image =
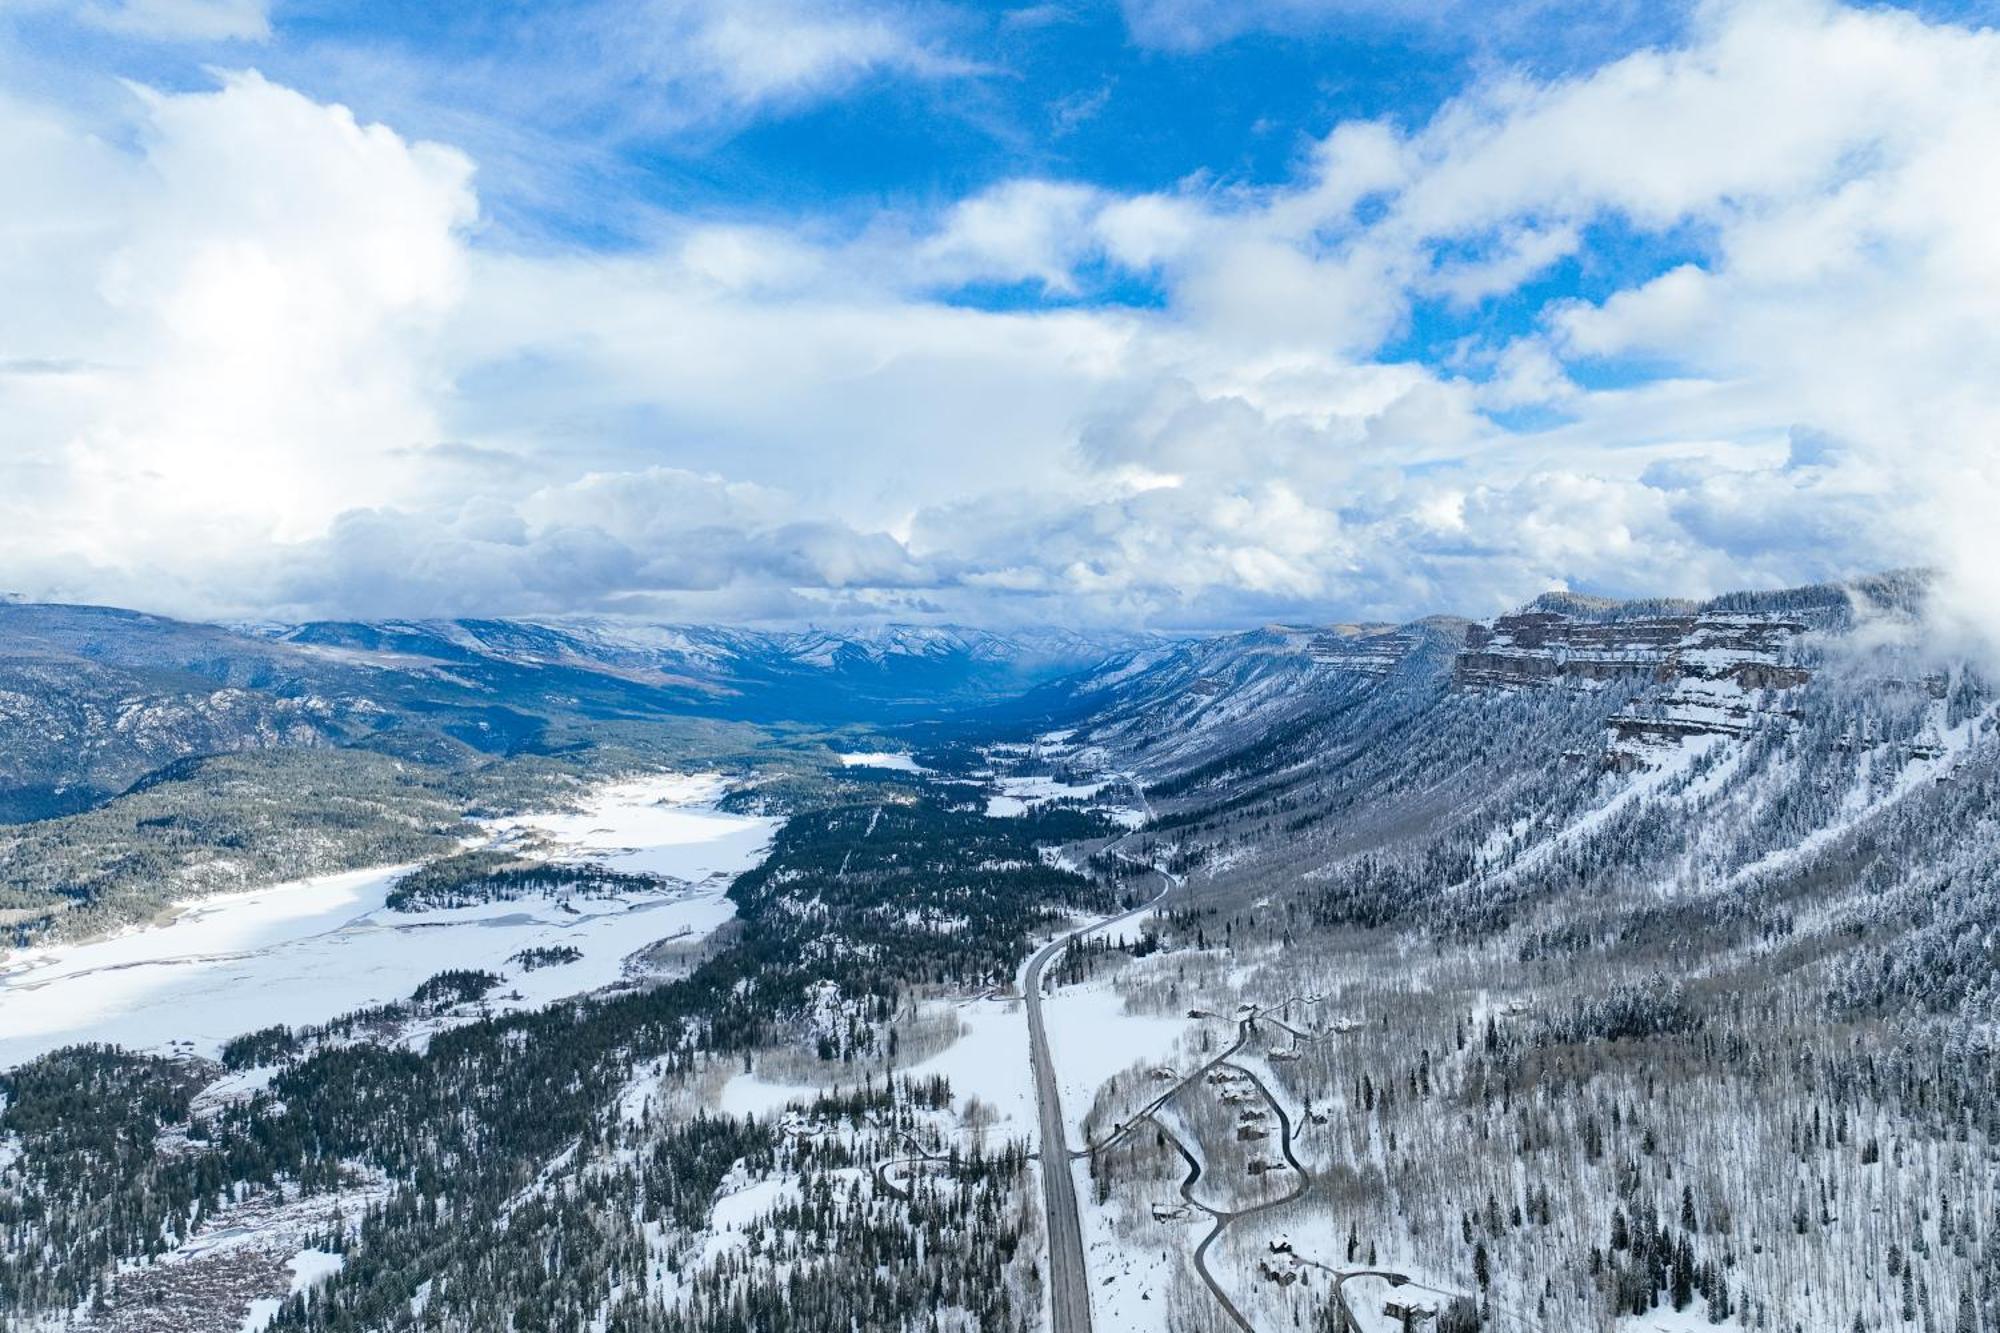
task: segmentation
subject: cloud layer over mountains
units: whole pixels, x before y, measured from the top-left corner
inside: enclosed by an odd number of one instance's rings
[[[649,207],[637,243],[529,236],[494,221],[495,165],[256,73],[268,15],[254,6],[130,2],[94,19],[124,29],[211,24],[242,40],[239,66],[178,92],[128,82],[80,99],[50,92],[47,67],[16,48],[0,64],[0,580],[20,593],[214,615],[506,613],[606,609],[665,616],[835,619],[879,615],[1212,625],[1276,617],[1491,611],[1548,587],[1697,593],[1927,562],[1947,568],[1960,607],[2000,605],[1990,519],[2000,495],[2000,173],[2000,41],[1989,31],[1803,0],[1702,6],[1679,39],[1555,78],[1495,64],[1429,115],[1319,126],[1282,182],[1199,175],[1150,192],[1028,172],[950,199],[735,218]],[[654,85],[705,79],[744,116],[878,81],[992,79],[934,11],[798,4],[771,10],[803,34],[786,67],[703,5],[667,6]],[[1202,6],[1140,6],[1132,24],[1164,46],[1193,47]]]

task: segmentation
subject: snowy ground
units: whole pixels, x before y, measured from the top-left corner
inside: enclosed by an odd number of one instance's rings
[[[1136,1065],[1173,1065],[1181,1037],[1194,1026],[1193,1021],[1178,1017],[1127,1014],[1124,1000],[1108,978],[1053,990],[1045,1000],[1043,1010],[1067,1124],[1073,1136],[1072,1147],[1081,1145],[1081,1124],[1093,1105],[1099,1088],[1114,1075]]]
[[[1135,1223],[1143,1244],[1120,1235],[1121,1227],[1135,1226],[1124,1214],[1134,1206],[1115,1195],[1100,1206],[1087,1203],[1081,1209],[1094,1326],[1131,1333],[1166,1333],[1170,1308],[1167,1297],[1176,1273],[1190,1267],[1192,1248],[1209,1228],[1207,1216],[1196,1214],[1183,1221],[1159,1222],[1140,1212]],[[1093,1199],[1090,1173],[1081,1160],[1072,1164],[1079,1201]],[[1163,1190],[1159,1201],[1165,1203],[1178,1198]]]
[[[852,767],[862,766],[916,773],[928,771],[909,754],[901,752],[873,751],[840,753],[836,756],[843,766]]]
[[[1177,1055],[1183,1036],[1196,1025],[1182,1018],[1130,1014],[1110,978],[1056,989],[1044,1001],[1044,1013],[1072,1148],[1084,1143],[1082,1126],[1103,1083],[1134,1064],[1185,1069],[1189,1058]],[[1206,1224],[1139,1221],[1137,1231],[1148,1243],[1134,1244],[1120,1234],[1134,1225],[1125,1215],[1132,1203],[1116,1196],[1102,1205],[1081,1208],[1094,1318],[1098,1326],[1138,1331],[1166,1328],[1168,1308],[1165,1298],[1175,1270],[1187,1263],[1187,1249]],[[1080,1159],[1072,1164],[1078,1200],[1094,1199],[1088,1166]],[[1145,1096],[1155,1095],[1161,1086],[1150,1081],[1137,1085]]]
[[[992,999],[978,998],[926,1002],[949,1009],[960,1024],[960,1033],[947,1048],[921,1061],[897,1068],[896,1074],[919,1080],[940,1074],[948,1080],[960,1113],[974,1097],[991,1112],[983,1126],[989,1148],[1011,1139],[1033,1140],[1037,1120],[1024,1009],[1018,997]],[[793,1106],[802,1105],[829,1088],[854,1081],[853,1071],[837,1065],[828,1068],[828,1077],[821,1083],[773,1081],[758,1073],[735,1073],[721,1088],[716,1108],[727,1114],[770,1118]]]
[[[160,1330],[200,1330],[221,1333],[263,1333],[288,1297],[314,1288],[342,1269],[343,1255],[315,1247],[338,1221],[351,1237],[357,1220],[390,1194],[386,1184],[379,1180],[349,1181],[341,1190],[302,1196],[290,1189],[263,1192],[214,1216],[184,1242],[151,1264],[121,1263],[117,1299],[108,1311],[93,1312],[88,1300],[72,1311],[8,1325],[25,1333],[57,1333],[81,1329],[156,1333]]]
[[[77,1041],[106,1041],[143,1049],[187,1042],[197,1054],[212,1055],[230,1037],[271,1024],[317,1023],[360,1007],[406,998],[417,984],[446,967],[485,968],[508,977],[495,1007],[537,1005],[617,981],[630,954],[662,938],[705,935],[730,918],[734,908],[723,896],[730,878],[760,858],[777,821],[722,813],[706,805],[722,792],[722,781],[711,775],[666,774],[612,784],[590,794],[576,810],[494,822],[495,841],[545,840],[539,854],[674,877],[672,890],[619,898],[525,899],[423,913],[389,912],[383,902],[402,866],[320,877],[189,903],[172,921],[94,942],[21,951],[0,964],[0,1069]],[[584,953],[579,962],[527,972],[507,961],[522,948],[566,944]]]
[[[915,1078],[945,1075],[960,1106],[975,1096],[995,1113],[988,1129],[989,1144],[1034,1137],[1037,1118],[1024,1005],[1017,997],[1003,1000],[979,999],[959,1003],[956,1011],[964,1029],[951,1047],[906,1071]]]
[[[808,1103],[832,1085],[792,1084],[770,1082],[753,1073],[735,1075],[723,1086],[718,1109],[730,1116],[753,1116],[761,1120],[773,1118],[792,1105]]]
[[[299,1251],[286,1265],[292,1274],[290,1296],[306,1291],[339,1272],[344,1264],[344,1256],[308,1248]],[[252,1302],[240,1325],[241,1333],[261,1333],[278,1314],[284,1303],[284,1298],[266,1297]]]
[[[1128,829],[1142,827],[1150,815],[1132,775],[1106,769],[1107,756],[1100,749],[1076,747],[1068,730],[1045,733],[1031,744],[1004,743],[987,746],[984,752],[996,768],[981,775],[991,778],[995,790],[989,794],[985,811],[987,817],[1008,818],[1019,816],[1040,805],[1056,801],[1072,801],[1095,804],[1101,812]],[[1056,763],[1076,772],[1095,774],[1090,780],[1078,783],[1065,782],[1046,774],[1020,774],[1001,771],[1025,761],[1032,763]]]

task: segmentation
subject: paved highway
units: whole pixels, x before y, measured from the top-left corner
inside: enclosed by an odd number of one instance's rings
[[[1040,1161],[1049,1244],[1048,1262],[1052,1333],[1088,1333],[1092,1326],[1086,1261],[1059,1088],[1049,1050],[1042,1005],[1042,977],[1046,964],[1074,937],[1114,925],[1158,905],[1179,881],[1159,871],[1166,883],[1162,893],[1143,905],[1069,932],[1049,942],[1031,958],[1023,977],[1039,1121]]]
[[[1088,1333],[1092,1326],[1084,1249],[1059,1090],[1048,1048],[1041,1002],[1042,972],[1047,962],[1070,938],[1067,934],[1049,943],[1032,958],[1026,971],[1024,984],[1031,1043],[1031,1059],[1039,1113],[1040,1164],[1049,1244],[1048,1264],[1052,1333]]]

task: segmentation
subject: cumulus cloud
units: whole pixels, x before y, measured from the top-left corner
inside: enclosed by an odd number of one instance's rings
[[[347,507],[396,495],[404,483],[394,450],[437,438],[437,320],[457,301],[463,274],[461,234],[475,216],[470,163],[451,149],[412,143],[252,75],[235,75],[212,93],[170,96],[134,87],[139,148],[121,154],[51,120],[26,134],[27,192],[11,209],[26,245],[14,272],[40,266],[64,279],[56,289],[25,273],[7,330],[18,344],[49,349],[49,366],[0,377],[0,400],[22,406],[6,462],[18,475],[8,545],[57,543],[94,562],[174,558],[205,549],[229,559],[254,542],[309,536]],[[45,225],[64,215],[89,219],[86,229]],[[83,171],[62,160],[73,148],[83,152]]]
[[[934,580],[894,539],[802,513],[788,498],[711,476],[657,467],[635,474],[593,475],[531,493],[517,505],[488,499],[428,510],[366,509],[342,513],[323,536],[291,545],[256,579],[254,602],[286,616],[313,617],[364,609],[373,614],[449,616],[480,605],[549,613],[618,609],[625,605],[758,604],[776,590],[900,589],[926,586]]]
[[[0,209],[0,408],[11,422],[0,560],[16,588],[228,613],[447,613],[639,607],[656,614],[783,615],[818,609],[1217,625],[1258,618],[1496,610],[1554,585],[1634,595],[1792,582],[1928,560],[1954,571],[1947,604],[1982,623],[2000,595],[1990,516],[2000,495],[2000,389],[1989,373],[2000,350],[2000,190],[1983,166],[2000,131],[2000,45],[1993,35],[1886,11],[1785,0],[1703,6],[1684,41],[1559,78],[1497,72],[1419,125],[1338,125],[1281,185],[1130,193],[1044,177],[1001,182],[933,209],[890,209],[860,228],[666,219],[645,247],[521,252],[482,235],[472,162],[246,73],[202,93],[134,92],[128,124],[111,134],[25,100],[0,107],[0,168],[22,187]],[[936,41],[858,10],[816,7],[806,18],[834,26],[761,70],[712,75],[743,99],[782,98],[900,61],[929,78]],[[1607,227],[1659,258],[1594,299],[1532,304],[1537,282],[1590,256]],[[1426,361],[1391,350],[1423,319],[1501,304],[1512,314]],[[731,60],[722,9],[691,2],[648,12],[704,60]],[[968,304],[966,290],[1026,284],[1055,301],[1000,311]],[[1100,299],[1106,272],[1149,286],[1158,301],[1128,308]]]
[[[915,255],[935,282],[977,279],[1007,281],[1033,280],[1054,293],[1074,292],[1073,271],[1087,256],[1094,243],[1088,224],[1102,203],[1097,191],[1084,186],[1035,180],[1009,181],[954,205],[936,233],[921,243]]]

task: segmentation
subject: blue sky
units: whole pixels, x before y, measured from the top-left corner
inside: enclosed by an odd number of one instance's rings
[[[1082,0],[1036,5],[809,6],[855,24],[883,14],[936,68],[904,69],[893,56],[837,61],[797,87],[747,101],[647,71],[649,57],[621,51],[626,17],[644,7],[571,0],[525,4],[452,0],[424,5],[277,0],[270,5],[214,5],[263,17],[225,35],[168,36],[160,29],[76,22],[72,6],[25,7],[15,20],[16,52],[38,56],[52,82],[92,69],[179,91],[209,87],[213,67],[249,64],[289,85],[420,137],[436,137],[532,170],[483,182],[483,198],[498,217],[527,236],[590,245],[628,243],[644,235],[630,210],[657,208],[734,218],[811,213],[855,225],[875,209],[936,207],[1015,175],[1057,176],[1129,191],[1165,189],[1194,176],[1227,188],[1283,182],[1313,142],[1341,120],[1385,117],[1417,125],[1485,70],[1505,66],[1558,74],[1677,34],[1686,16],[1679,5],[1548,5],[1497,21],[1483,7],[1278,4],[1141,3]],[[540,188],[543,173],[569,187],[552,197]],[[768,41],[783,44],[782,20],[773,19]]]
[[[0,157],[22,187],[0,205],[0,404],[17,424],[0,460],[21,512],[0,567],[20,590],[218,614],[616,613],[726,619],[946,618],[1209,625],[1495,609],[1557,584],[1610,593],[1705,592],[1923,561],[1970,569],[1985,558],[1972,505],[1989,405],[1970,384],[1992,326],[1980,200],[1946,188],[1999,119],[1988,6],[1852,7],[1817,0],[1484,4],[1460,0],[1071,0],[1028,6],[809,0],[354,4],[323,0],[6,0],[0,8]]]

